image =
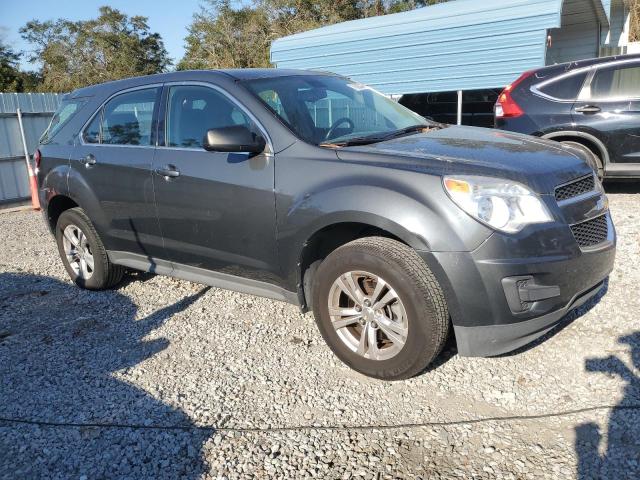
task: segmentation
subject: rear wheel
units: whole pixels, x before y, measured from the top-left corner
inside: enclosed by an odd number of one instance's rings
[[[57,223],[55,233],[58,250],[66,270],[73,281],[80,287],[92,290],[99,290],[108,288],[113,286],[121,280],[124,273],[124,267],[112,264],[109,260],[104,246],[91,222],[82,209],[78,208],[73,208],[63,212],[60,216]]]
[[[560,141],[562,144],[570,147],[580,151],[586,156],[587,160],[597,174],[598,178],[601,180],[603,179],[604,171],[603,164],[601,159],[599,155],[594,152],[588,147],[578,142],[569,140]]]
[[[424,370],[440,352],[446,340],[449,326],[449,316],[441,288],[430,270],[414,250],[396,240],[380,237],[370,237],[353,241],[335,250],[320,265],[314,277],[313,298],[314,315],[324,339],[337,356],[350,367],[368,376],[388,380],[396,380],[410,377]]]

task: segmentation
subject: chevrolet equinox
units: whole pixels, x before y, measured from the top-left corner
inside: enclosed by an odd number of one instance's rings
[[[343,362],[363,374],[387,380],[407,378],[424,370],[440,352],[448,336],[454,333],[459,355],[490,356],[514,350],[550,330],[567,313],[598,293],[612,269],[615,252],[615,232],[601,184],[581,152],[551,141],[503,131],[438,124],[419,116],[366,86],[335,75],[278,69],[175,72],[111,82],[76,90],[65,97],[44,134],[35,157],[41,205],[68,274],[79,287],[97,290],[116,286],[126,269],[148,271],[292,303],[312,312],[326,342]]]

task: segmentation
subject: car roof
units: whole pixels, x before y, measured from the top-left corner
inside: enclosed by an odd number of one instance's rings
[[[577,69],[594,65],[603,64],[617,61],[630,60],[640,60],[640,54],[629,54],[627,55],[621,55],[586,59],[575,61],[551,65],[534,70],[534,73],[539,77],[547,77],[547,76],[562,72],[562,73]]]
[[[326,72],[305,70],[266,68],[248,68],[243,69],[199,70],[187,70],[141,76],[106,82],[81,88],[74,91],[69,95],[72,98],[90,96],[100,93],[116,92],[128,88],[172,81],[191,80],[210,80],[217,78],[230,77],[236,80],[242,81],[263,78],[310,75],[334,75]]]

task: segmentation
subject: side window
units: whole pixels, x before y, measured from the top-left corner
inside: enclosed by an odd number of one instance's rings
[[[100,143],[100,126],[102,118],[102,108],[95,116],[91,122],[86,128],[83,133],[83,142],[90,144],[95,144]]]
[[[640,98],[640,65],[636,64],[635,65],[621,66],[597,69],[591,82],[591,99],[608,100],[606,99]]]
[[[168,98],[168,103],[166,123],[166,146],[173,147],[201,148],[207,130],[215,128],[243,125],[253,129],[253,124],[246,114],[226,96],[210,87],[195,86],[178,86],[170,87]]]
[[[575,100],[578,96],[585,80],[587,73],[583,72],[578,74],[572,75],[550,83],[538,88],[541,92],[554,98],[560,100]]]
[[[290,121],[289,120],[286,113],[284,109],[280,98],[277,92],[271,89],[272,90],[265,90],[260,92],[259,95],[267,104],[270,107],[281,117],[286,121]]]
[[[116,145],[139,145],[146,146],[151,145],[151,134],[153,113],[158,88],[137,90],[116,96],[105,105],[102,117],[101,128],[102,143]]]

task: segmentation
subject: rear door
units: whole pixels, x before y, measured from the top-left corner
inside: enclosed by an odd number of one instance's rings
[[[578,97],[587,76],[586,70],[565,74],[549,80],[544,81],[535,85],[532,90],[536,96],[530,101],[525,100],[521,103],[523,109],[536,125],[539,131],[547,131],[551,129],[571,129],[573,121],[572,114],[574,103]]]
[[[574,104],[573,113],[574,121],[580,125],[585,125],[597,131],[608,150],[612,169],[631,167],[640,168],[640,143],[640,62],[635,61],[603,66],[595,69],[589,82],[583,90],[578,101]]]
[[[275,283],[273,279],[278,276],[275,229],[274,165],[269,145],[265,153],[255,156],[244,153],[229,153],[205,151],[202,144],[207,129],[238,125],[244,125],[266,136],[245,109],[224,91],[208,84],[183,84],[166,84],[162,102],[164,111],[159,126],[160,141],[154,160],[154,180],[157,211],[166,250],[176,269],[191,269],[191,273],[207,274],[194,269],[203,269]]]
[[[151,86],[126,91],[113,96],[96,113],[82,132],[72,155],[71,166],[75,171],[70,177],[70,182],[79,182],[70,186],[70,190],[86,197],[79,200],[81,205],[89,210],[88,214],[95,225],[108,250],[137,254],[149,261],[152,257],[163,257],[162,242],[158,221],[155,214],[151,169],[154,153],[154,117],[161,91],[161,86]]]

